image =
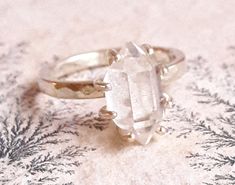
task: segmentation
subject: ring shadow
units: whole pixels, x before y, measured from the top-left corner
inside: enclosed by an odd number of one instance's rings
[[[79,143],[80,142],[85,143],[78,137],[81,135],[91,138],[89,132],[93,134],[96,139],[92,140],[92,143],[97,147],[101,147],[105,150],[109,152],[117,152],[127,147],[137,145],[134,143],[129,143],[121,139],[115,126],[111,122],[113,121],[108,120],[104,120],[98,117],[97,114],[91,111],[88,111],[82,116],[78,114],[74,116],[73,114],[74,110],[63,108],[57,112],[57,110],[50,109],[50,107],[46,107],[50,113],[43,114],[48,111],[40,108],[36,100],[41,93],[37,84],[38,83],[31,83],[23,92],[20,98],[20,102],[19,104],[23,112],[27,112],[34,117],[41,115],[45,118],[43,124],[54,124],[54,125],[48,128],[52,129],[48,131],[52,133],[56,132],[58,136],[63,137],[68,134],[73,135],[78,139],[75,140]],[[51,102],[58,101],[58,99],[54,98],[49,98]],[[66,115],[65,121],[59,116]],[[59,131],[55,124],[60,125]],[[46,95],[42,95],[46,98],[49,97]],[[68,104],[66,100],[61,100]],[[72,115],[71,119],[67,117]],[[68,123],[67,120],[71,120]]]

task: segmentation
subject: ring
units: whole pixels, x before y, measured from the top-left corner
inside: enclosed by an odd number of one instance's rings
[[[51,96],[59,98],[76,99],[91,99],[105,97],[107,105],[101,108],[99,114],[100,118],[113,120],[117,127],[121,135],[129,140],[133,140],[144,145],[148,143],[155,133],[162,134],[167,130],[159,124],[163,116],[164,110],[172,105],[172,99],[164,90],[169,84],[180,77],[184,73],[185,69],[184,54],[179,50],[171,48],[154,47],[147,44],[139,45],[128,41],[123,48],[108,49],[79,54],[65,59],[56,63],[42,67],[38,84],[41,91]],[[68,80],[70,75],[80,74],[87,70],[91,71],[100,68],[104,69],[102,75],[96,74],[91,78],[76,80]]]

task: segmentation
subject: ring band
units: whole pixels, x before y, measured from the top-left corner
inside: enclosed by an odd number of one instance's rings
[[[77,81],[79,82],[61,80],[61,77],[65,76],[69,74],[93,68],[100,67],[108,66],[112,63],[114,55],[113,52],[117,52],[121,50],[116,48],[114,49],[108,49],[91,52],[84,53],[72,56],[61,61],[55,64],[46,66],[41,69],[40,76],[38,83],[41,91],[51,96],[60,98],[73,99],[82,99],[99,98],[105,96],[105,84],[101,81],[97,82],[97,83],[93,80]],[[163,85],[167,85],[172,81],[180,77],[184,70],[184,54],[180,50],[171,48],[154,47],[150,47],[145,45],[149,53],[153,54],[157,61],[162,65],[164,70],[161,79]]]

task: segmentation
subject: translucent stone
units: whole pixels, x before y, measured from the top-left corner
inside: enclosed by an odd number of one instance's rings
[[[132,133],[137,141],[142,144],[147,144],[151,139],[155,131],[157,125],[162,116],[162,109],[160,105],[160,101],[161,93],[160,85],[159,74],[157,74],[156,66],[152,60],[145,52],[142,48],[133,43],[127,43],[125,48],[120,51],[120,60],[110,66],[105,76],[104,81],[110,84],[111,90],[106,92],[105,94],[107,105],[108,110],[116,112],[117,116],[114,120],[115,123],[119,128],[124,130],[129,133]]]

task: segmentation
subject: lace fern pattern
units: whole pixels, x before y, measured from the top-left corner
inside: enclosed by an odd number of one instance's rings
[[[47,100],[40,106],[33,101],[38,91],[36,85],[29,86],[23,83],[22,74],[23,69],[16,69],[15,65],[20,65],[27,54],[28,43],[22,42],[13,47],[7,48],[2,42],[1,47],[0,67],[1,73],[0,85],[1,83],[0,98],[1,107],[0,116],[0,184],[75,184],[67,179],[61,181],[61,175],[73,176],[76,170],[79,169],[85,159],[85,157],[96,150],[95,146],[85,146],[72,144],[72,140],[80,135],[78,127],[86,127],[89,129],[94,129],[101,131],[106,128],[108,123],[102,121],[92,112],[85,114],[75,114],[71,117],[71,113],[74,109],[78,109],[82,104],[76,104],[63,108],[56,108],[53,100]],[[69,114],[71,119],[68,123],[66,119]],[[54,147],[61,148],[55,153]],[[58,102],[62,105],[67,103],[63,101]]]
[[[190,79],[186,84],[186,89],[189,94],[188,98],[193,99],[191,106],[186,107],[180,102],[176,102],[175,106],[170,112],[169,117],[165,119],[166,123],[178,122],[180,127],[168,127],[175,133],[177,138],[182,138],[186,140],[190,139],[192,135],[197,136],[197,142],[195,142],[195,150],[185,157],[187,158],[191,167],[196,170],[199,170],[206,174],[206,177],[202,183],[208,185],[231,185],[235,184],[235,171],[234,167],[235,161],[235,105],[234,100],[235,90],[234,85],[235,73],[235,58],[230,54],[231,59],[230,62],[224,62],[212,70],[211,64],[201,56],[189,61],[189,67],[188,74],[184,77]]]

